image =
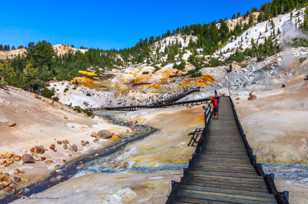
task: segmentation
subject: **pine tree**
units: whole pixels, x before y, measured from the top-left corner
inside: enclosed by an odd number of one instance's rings
[[[308,31],[308,7],[306,7],[305,12],[304,24],[303,27],[304,31]]]
[[[5,51],[9,51],[10,49],[10,45],[4,45],[4,49]]]
[[[220,23],[220,28],[219,30],[221,38],[224,39],[229,37],[229,33],[230,31],[228,26],[226,22],[227,21],[222,20]]]
[[[249,20],[248,25],[251,26],[253,25],[254,21],[254,17],[251,13],[249,16]]]

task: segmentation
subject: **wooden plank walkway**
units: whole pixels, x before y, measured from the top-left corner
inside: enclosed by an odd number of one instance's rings
[[[174,190],[169,197],[167,203],[178,204],[272,204],[277,203],[275,196],[269,192],[269,188],[266,184],[263,176],[259,176],[250,161],[243,140],[239,131],[239,127],[237,126],[230,99],[226,97],[221,97],[220,101],[219,120],[212,120],[206,138],[206,142],[203,143],[202,151],[195,154],[189,168],[184,171],[184,175],[180,183],[174,183]]]

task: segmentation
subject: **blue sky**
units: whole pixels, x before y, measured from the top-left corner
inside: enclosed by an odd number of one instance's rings
[[[142,38],[154,35],[159,35],[168,30],[171,30],[181,26],[196,23],[205,23],[232,16],[237,11],[244,12],[255,6],[258,7],[269,0],[160,0],[12,0],[1,2],[0,23],[0,43],[14,45],[27,44],[31,41],[46,40],[54,44],[59,43],[73,44],[76,46],[83,46],[97,48],[122,48],[131,46]]]

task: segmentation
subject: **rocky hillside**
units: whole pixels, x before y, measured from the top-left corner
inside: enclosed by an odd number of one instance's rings
[[[254,8],[244,15],[236,14],[231,18],[217,21],[207,24],[198,24],[181,27],[173,31],[169,31],[159,36],[151,37],[141,40],[134,46],[130,48],[119,50],[96,50],[99,52],[91,54],[95,58],[104,58],[104,61],[110,61],[110,63],[103,63],[103,66],[114,67],[124,66],[141,63],[160,66],[170,63],[178,64],[178,68],[183,68],[186,63],[192,64],[196,67],[207,65],[215,65],[231,58],[238,53],[252,49],[256,50],[263,44],[269,45],[273,51],[265,54],[271,55],[279,51],[274,47],[280,47],[286,43],[290,38],[299,37],[297,29],[303,27],[305,19],[305,1],[301,0],[274,0],[264,5],[259,9]],[[67,45],[60,44],[52,46],[57,56],[63,56],[69,53],[86,53],[88,49],[78,49]],[[19,55],[24,55],[26,50],[23,48],[10,51],[0,51],[0,59],[13,58]],[[102,65],[102,63],[93,63],[93,65]]]
[[[280,15],[269,20],[256,24],[248,29],[236,38],[231,38],[226,45],[219,49],[213,55],[221,59],[226,59],[239,50],[243,51],[247,49],[252,48],[254,43],[257,44],[261,44],[265,42],[265,39],[271,38],[280,45],[283,45],[293,38],[301,37],[300,31],[298,31],[304,22],[305,13],[305,9],[301,9],[297,10],[293,10],[292,12]]]
[[[155,83],[164,78],[159,73],[158,80],[154,77],[158,75],[158,70],[175,69],[181,72],[183,76],[200,77],[202,69],[206,67],[215,67],[223,65],[229,65],[235,62],[239,63],[253,59],[261,61],[280,52],[286,45],[291,44],[294,38],[303,38],[303,41],[299,41],[299,46],[308,45],[304,32],[308,30],[308,12],[304,0],[274,0],[270,3],[266,4],[259,9],[253,9],[244,15],[236,14],[230,19],[221,20],[206,24],[200,24],[185,26],[156,37],[151,37],[141,40],[133,47],[119,50],[79,49],[66,45],[52,45],[45,41],[34,43],[26,48],[17,49],[9,51],[0,51],[0,59],[12,59],[5,61],[0,61],[0,81],[21,88],[42,94],[48,81],[69,81],[79,76],[79,71],[87,69],[96,73],[99,77],[108,75],[125,75],[123,81],[116,76],[114,80],[119,81],[117,89],[123,92],[141,85],[150,84],[151,88],[159,86]],[[110,88],[110,84],[118,84],[113,81],[104,81],[101,87]],[[135,68],[141,72],[131,77],[131,73],[126,74],[131,68]],[[143,67],[151,67],[152,72],[142,71]],[[27,56],[19,58],[15,56]]]
[[[87,49],[75,48],[68,45],[61,44],[57,44],[53,46],[54,51],[55,51],[58,56],[62,56],[69,53],[74,53],[79,52],[83,53],[87,52]]]
[[[22,56],[25,55],[26,51],[26,49],[24,48],[20,48],[18,49],[6,51],[0,51],[0,59],[10,59],[14,58],[18,56]]]
[[[226,19],[206,24],[199,24],[187,26],[179,28],[174,31],[169,31],[161,36],[147,38],[137,43],[134,47],[120,51],[123,61],[131,64],[142,63],[160,66],[170,63],[178,64],[179,68],[183,68],[183,65],[189,63],[198,68],[208,65],[216,65],[229,59],[233,61],[235,55],[237,58],[238,53],[244,53],[245,56],[255,57],[256,55],[266,57],[276,53],[288,42],[293,38],[302,37],[298,30],[300,30],[307,25],[307,12],[305,13],[305,5],[304,1],[298,0],[275,0],[270,3],[266,4],[259,9],[253,9],[244,15],[236,14],[230,19]],[[269,52],[263,51],[268,49]]]
[[[60,44],[55,44],[57,45],[53,45],[54,52],[59,56],[62,56],[66,54],[71,53],[73,54],[79,52],[83,53],[87,52],[87,49],[81,49],[72,47],[68,45]],[[27,49],[25,48],[18,48],[16,49],[9,50],[5,51],[5,50],[0,51],[0,60],[8,59],[12,59],[18,56],[25,56],[27,52]]]

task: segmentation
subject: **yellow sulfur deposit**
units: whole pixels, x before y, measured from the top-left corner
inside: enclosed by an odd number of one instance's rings
[[[186,79],[181,82],[181,86],[184,87],[193,87],[191,86],[198,87],[205,87],[212,84],[215,80],[212,76],[208,75],[204,75],[196,78]]]
[[[94,80],[89,78],[83,77],[75,77],[71,82],[74,84],[78,84],[83,85],[89,87],[93,86],[94,84]]]
[[[79,73],[82,76],[78,77],[75,77],[71,82],[71,83],[79,85],[83,85],[89,87],[94,87],[96,82],[95,83],[95,79],[92,79],[98,75],[94,72],[82,70],[80,70]]]
[[[149,81],[151,80],[151,76],[149,75],[140,75],[142,76],[138,76],[132,81],[133,85],[139,85],[151,83]]]
[[[80,74],[83,76],[90,77],[95,77],[98,75],[94,72],[82,70],[80,70],[79,73]]]
[[[123,95],[127,94],[130,90],[129,87],[124,84],[116,83],[112,85],[111,88],[115,90],[117,95]]]
[[[155,83],[151,84],[144,85],[144,88],[149,89],[161,89],[161,84]]]
[[[116,142],[120,140],[121,138],[119,135],[113,134],[111,140],[114,142]]]
[[[184,73],[176,69],[164,69],[166,70],[158,71],[158,72],[161,76],[161,80],[165,82],[170,78],[177,76],[180,76]]]

